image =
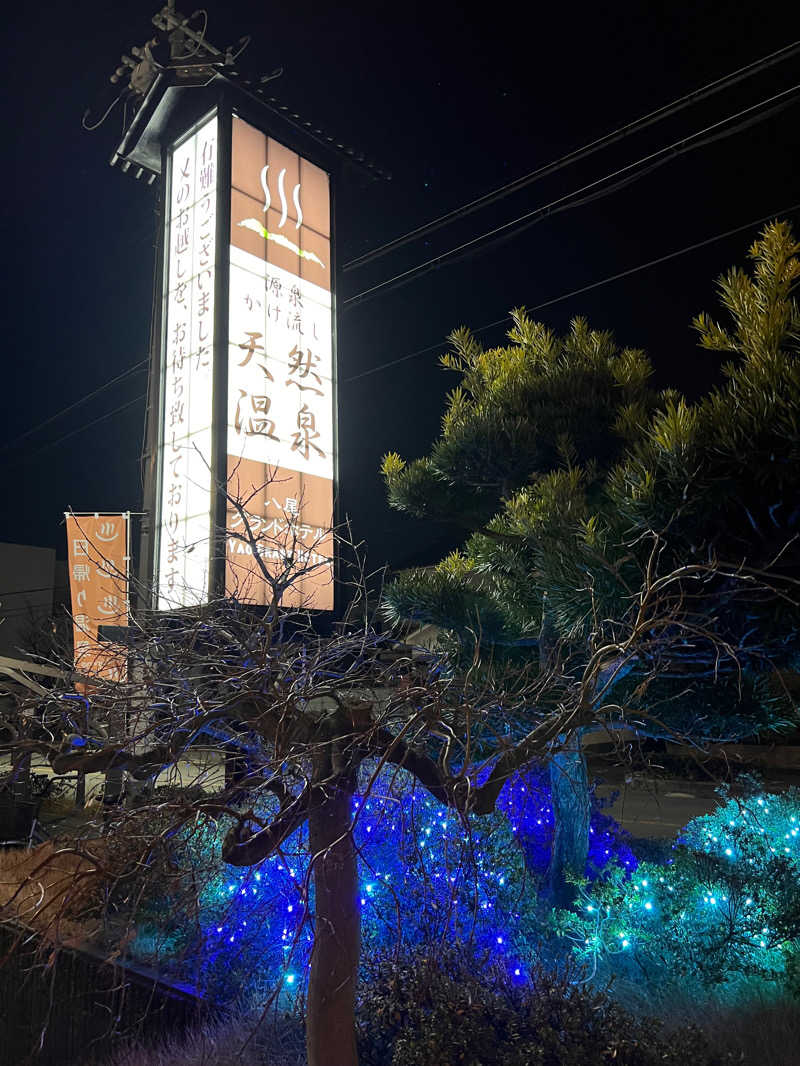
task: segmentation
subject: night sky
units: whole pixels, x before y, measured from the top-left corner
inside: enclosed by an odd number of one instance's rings
[[[522,17],[514,4],[265,4],[209,4],[208,38],[220,48],[253,35],[242,62],[256,73],[285,68],[271,86],[274,95],[393,174],[392,181],[372,181],[357,173],[339,190],[340,261],[345,262],[668,102],[800,38],[800,19],[788,20],[777,4],[530,4]],[[5,475],[0,540],[64,548],[63,510],[140,510],[145,373],[137,372],[48,424],[38,425],[144,359],[148,352],[157,207],[156,190],[107,166],[124,117],[118,105],[95,133],[80,128],[85,109],[94,122],[114,97],[108,79],[123,52],[151,36],[151,10],[143,0],[103,4],[78,0],[70,5],[18,6],[6,38],[4,104],[5,378],[0,400],[0,447]],[[342,313],[339,338],[341,485],[343,506],[374,565],[430,562],[454,542],[454,531],[424,526],[387,509],[377,466],[388,449],[409,458],[424,453],[437,432],[445,393],[456,381],[436,365],[447,334],[462,323],[477,328],[502,318],[513,305],[533,306],[799,202],[800,106],[795,105],[727,139],[688,153],[608,197],[556,216]],[[719,359],[698,349],[689,321],[700,309],[716,310],[714,278],[743,257],[756,230],[750,229],[693,253],[547,307],[536,315],[560,331],[576,313],[651,355],[661,385],[672,384],[697,397],[718,379]],[[799,82],[800,58],[796,57],[398,252],[343,277],[342,300]],[[436,344],[428,353],[362,377],[364,371]],[[487,344],[502,341],[503,326],[480,334]],[[88,425],[127,403],[122,413]]]

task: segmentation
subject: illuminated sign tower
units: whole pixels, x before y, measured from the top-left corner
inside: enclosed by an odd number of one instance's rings
[[[261,567],[277,573],[291,566],[302,575],[284,595],[283,604],[333,610],[335,496],[337,472],[336,403],[336,255],[333,210],[334,179],[347,159],[344,151],[270,102],[259,82],[242,77],[230,56],[215,49],[169,6],[153,19],[161,34],[126,61],[139,106],[111,162],[139,176],[162,179],[163,237],[158,279],[157,326],[149,398],[145,477],[145,525],[139,571],[141,583],[153,589],[151,607],[164,612],[191,607],[223,595],[254,604],[269,602],[272,594]]]
[[[165,164],[165,222],[159,407],[157,520],[153,558],[156,607],[166,611],[205,602],[216,589],[249,603],[265,603],[269,590],[258,562],[282,570],[291,555],[306,572],[287,593],[291,602],[329,610],[333,607],[332,539],[335,459],[332,248],[329,173],[234,112],[217,107],[168,148]]]

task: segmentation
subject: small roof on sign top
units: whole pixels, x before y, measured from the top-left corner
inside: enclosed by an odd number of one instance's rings
[[[223,52],[211,45],[204,35],[191,29],[191,19],[166,6],[151,19],[159,32],[141,48],[132,48],[133,57],[123,55],[123,64],[112,77],[112,83],[121,80],[121,72],[130,77],[127,92],[130,119],[111,158],[111,164],[151,184],[161,172],[162,148],[209,111],[223,95],[271,134],[332,173],[351,165],[377,179],[391,178],[362,153],[345,144],[273,96],[266,85],[280,75],[280,70],[265,76],[244,69],[237,61],[247,45]]]

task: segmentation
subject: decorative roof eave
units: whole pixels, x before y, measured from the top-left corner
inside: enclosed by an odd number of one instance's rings
[[[159,72],[143,96],[131,122],[111,158],[110,165],[152,184],[161,171],[161,149],[175,111],[193,89],[206,88],[213,84],[222,84],[245,97],[320,147],[325,155],[338,157],[338,162],[349,164],[377,179],[390,180],[390,175],[365,158],[364,154],[344,144],[295,112],[272,96],[266,95],[263,86],[244,76],[237,70],[228,67],[215,71],[216,63],[207,63],[195,70],[175,67]]]

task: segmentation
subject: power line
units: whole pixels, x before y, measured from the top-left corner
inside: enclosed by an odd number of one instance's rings
[[[537,169],[470,202],[350,260],[341,267],[344,272],[359,268],[413,241],[433,233],[452,221],[467,216],[573,164],[594,154],[598,151],[704,100],[790,57],[800,51],[800,40],[764,57],[650,112],[589,143]]]
[[[664,255],[547,300],[527,309],[534,312],[572,297],[595,289],[697,250],[762,224],[780,215],[791,215],[800,209],[800,202],[785,208]],[[26,458],[32,457],[97,424],[122,412],[134,404],[147,399],[147,394],[142,394],[117,408],[75,429],[29,454]],[[358,373],[342,380],[342,385],[351,383],[442,347],[441,341],[403,356]],[[479,333],[504,324],[509,319],[508,315],[475,328],[471,332]]]
[[[531,313],[627,277],[738,234],[782,215],[787,217],[800,209],[800,202],[682,248],[549,299],[527,309]],[[348,384],[443,347],[442,341],[358,373],[342,380],[342,384]],[[34,456],[95,425],[148,398],[143,394],[113,410],[45,445],[29,455]],[[479,333],[504,324],[509,320],[506,316],[474,328],[472,333]],[[5,593],[7,595],[38,591],[34,589]]]
[[[381,292],[406,284],[423,274],[453,259],[473,254],[477,246],[488,240],[497,240],[515,230],[514,236],[524,223],[525,228],[553,215],[604,197],[640,179],[665,163],[685,153],[736,133],[767,118],[795,102],[800,83],[721,120],[663,148],[657,150],[539,208],[534,209],[479,236],[379,283],[343,301],[342,307],[348,309]],[[730,129],[721,128],[739,119],[744,120]],[[598,188],[616,178],[621,179],[606,188]],[[630,173],[638,167],[644,167],[637,173]]]
[[[22,615],[34,616],[38,614],[49,607],[56,609],[63,604],[30,603],[23,607],[14,607],[4,611],[0,605],[0,622],[7,619],[16,618]]]
[[[46,419],[38,423],[10,441],[0,446],[0,454],[5,453],[33,435],[41,429],[53,423],[63,416],[86,403],[109,388],[122,381],[133,374],[143,369],[148,364],[149,360],[145,359],[124,371],[112,379]]]
[[[54,441],[46,443],[39,448],[32,452],[26,453],[22,458],[26,460],[34,457],[45,451],[86,430],[118,414],[137,403],[146,399],[146,395],[142,394],[127,402],[112,411],[106,413],[85,424],[79,426],[58,438]]]
[[[0,599],[4,597],[15,595],[22,595],[52,591],[58,586],[59,590],[62,586],[49,585],[44,587],[13,590],[8,590],[0,592]]]
[[[639,118],[526,175],[345,264],[343,270],[354,269],[442,226],[455,218],[465,216],[504,197],[633,133],[645,128],[790,57],[800,50],[800,41],[796,41]],[[670,158],[702,145],[689,143],[706,133],[790,94],[800,86],[789,89],[651,154],[543,207],[526,214],[343,301],[342,307],[351,307],[388,286],[411,281],[414,277],[523,222],[533,223],[560,211],[579,206],[593,197],[570,203],[566,201],[644,163],[670,152],[675,152]],[[0,454],[7,452],[40,430],[147,366],[149,360],[142,360],[95,390],[47,418],[0,447]],[[138,402],[138,398],[117,409],[41,447],[34,455],[115,414]],[[345,383],[432,350],[439,346],[432,346],[347,379]],[[621,186],[617,185],[599,193],[607,196]],[[587,291],[581,288],[554,301]],[[636,269],[642,269],[664,260],[657,260]],[[769,116],[769,112],[758,117],[759,122]],[[622,274],[595,284],[604,284]],[[688,249],[671,254],[679,255]],[[646,174],[648,169],[633,180]],[[728,133],[738,132],[738,127]]]
[[[12,449],[18,444],[33,435],[39,430],[53,423],[66,414],[88,402],[107,389],[124,380],[128,377],[147,367],[150,361],[149,357],[133,365],[93,391],[35,425],[5,444],[0,445],[0,455]],[[152,239],[153,234],[146,232],[133,240],[133,244],[137,245],[148,239]],[[156,228],[156,241],[157,239],[158,222]],[[108,281],[109,275],[106,275],[104,280]]]
[[[151,313],[148,350],[149,352],[146,388],[146,401],[143,415],[141,444],[139,460],[140,484],[143,495],[146,495],[145,490],[146,481],[145,462],[148,440],[148,430],[150,418],[150,401],[153,382],[153,366],[157,349],[157,322],[158,272],[154,271],[153,276],[151,306]]]
[[[595,289],[699,249],[767,222],[778,216],[793,214],[800,209],[800,202],[796,204],[690,245],[576,289],[545,301],[527,309],[532,313],[567,299]],[[341,384],[347,384],[407,361],[434,350],[441,349],[443,344],[439,342],[359,373],[343,380]],[[502,318],[473,329],[472,333],[480,333],[508,322],[508,314]]]

